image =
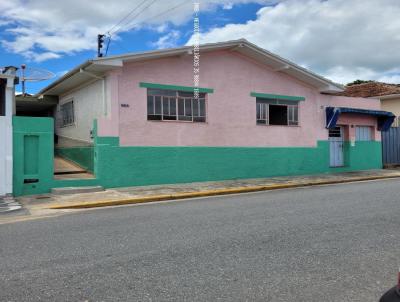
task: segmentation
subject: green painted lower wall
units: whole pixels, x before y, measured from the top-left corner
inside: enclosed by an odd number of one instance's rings
[[[101,184],[108,187],[191,182],[265,177],[339,172],[370,169],[377,169],[382,167],[380,142],[357,142],[356,146],[347,148],[347,166],[338,168],[329,168],[329,141],[319,141],[316,147],[261,148],[233,147],[135,147],[101,146],[97,147],[97,175]]]
[[[55,155],[62,157],[71,161],[88,171],[93,172],[94,170],[94,150],[93,146],[89,146],[87,147],[71,147],[55,148]]]
[[[79,157],[81,162],[89,166],[88,160],[93,156],[93,168],[95,179],[86,179],[55,180],[53,176],[53,122],[51,118],[37,118],[15,117],[13,121],[14,129],[14,196],[45,193],[55,187],[101,185],[106,188],[115,187],[180,183],[202,181],[254,178],[279,176],[341,172],[382,168],[381,143],[376,141],[366,142],[356,142],[355,146],[345,143],[345,167],[335,168],[329,168],[329,141],[319,141],[316,147],[279,147],[275,148],[253,147],[128,147],[120,146],[118,137],[96,137],[92,155],[88,155],[88,150],[75,150],[67,155],[71,157]],[[24,183],[28,179],[38,179],[36,183]],[[96,135],[96,123],[93,131]]]

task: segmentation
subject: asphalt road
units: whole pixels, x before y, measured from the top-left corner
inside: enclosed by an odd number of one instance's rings
[[[0,225],[0,301],[304,301],[377,301],[379,296],[395,283],[400,257],[400,180],[379,181],[285,190],[164,203],[93,210],[51,218]]]

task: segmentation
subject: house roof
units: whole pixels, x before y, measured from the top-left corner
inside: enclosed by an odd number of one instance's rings
[[[352,97],[374,97],[384,99],[400,97],[400,84],[392,84],[380,82],[375,82],[373,81],[371,82],[347,86],[343,92],[337,93],[337,95]]]
[[[99,78],[109,71],[120,68],[126,63],[133,62],[139,62],[148,60],[188,55],[192,55],[193,46],[182,46],[184,47],[125,54],[98,58],[86,61],[73,69],[40,91],[37,95],[57,95],[62,94],[73,88],[81,85],[97,77]],[[284,73],[292,76],[316,88],[321,92],[326,93],[335,93],[343,91],[344,87],[304,68],[279,56],[257,46],[244,39],[200,45],[200,52],[206,52],[218,50],[226,50],[235,51],[252,58],[257,61],[270,67],[275,71]]]

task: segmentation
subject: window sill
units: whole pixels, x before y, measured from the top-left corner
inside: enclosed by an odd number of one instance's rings
[[[295,128],[299,128],[302,126],[298,125],[274,125],[260,124],[256,124],[257,126],[270,127],[286,127]]]
[[[206,122],[195,122],[191,121],[177,120],[146,120],[147,122],[164,123],[162,122],[171,123],[180,123],[178,124],[184,123],[189,124],[187,123],[192,124],[208,124],[207,120]]]

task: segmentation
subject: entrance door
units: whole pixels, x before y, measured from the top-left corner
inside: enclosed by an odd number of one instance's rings
[[[338,126],[329,130],[329,134],[330,154],[330,166],[333,167],[339,167],[344,166],[343,145],[344,145],[343,140],[343,127]]]

